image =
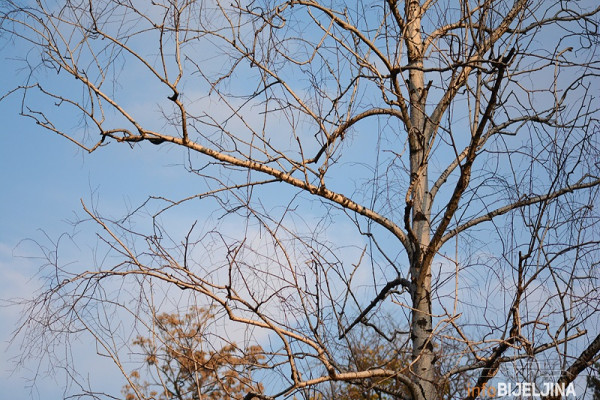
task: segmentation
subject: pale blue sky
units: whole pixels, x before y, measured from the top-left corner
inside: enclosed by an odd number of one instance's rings
[[[90,155],[77,148],[73,144],[38,127],[29,120],[18,116],[20,97],[16,94],[0,103],[0,117],[3,122],[0,128],[0,250],[0,298],[30,297],[40,282],[34,277],[42,261],[25,258],[40,255],[28,238],[49,245],[48,237],[55,241],[63,232],[71,233],[74,229],[71,223],[83,214],[80,198],[90,205],[92,197],[107,214],[122,215],[130,208],[139,205],[149,194],[186,193],[185,186],[180,184],[184,178],[190,178],[179,167],[169,167],[183,161],[183,156],[166,146],[156,147],[146,143],[144,152],[135,151],[125,146],[114,145]],[[35,363],[30,363],[15,372],[12,358],[21,353],[17,343],[7,347],[20,313],[19,307],[0,307],[0,397],[15,400],[23,400],[32,398],[49,399],[62,398],[63,382],[50,379],[43,376],[43,365],[37,389],[30,390],[27,380],[34,375]],[[96,356],[89,342],[78,350],[79,361],[89,366],[90,371],[101,371],[93,377],[96,385],[110,387],[116,394],[124,382],[114,367]],[[16,76],[11,64],[3,61],[0,65],[1,76]],[[0,85],[2,91],[18,80],[4,80]],[[68,253],[72,247],[66,246],[64,257],[78,257]]]
[[[153,146],[148,143],[139,144],[134,151],[126,145],[112,143],[106,148],[89,155],[68,142],[36,126],[29,120],[17,117],[19,105],[19,93],[0,103],[0,113],[3,123],[0,129],[0,166],[1,170],[0,211],[0,272],[3,278],[0,282],[0,299],[31,296],[39,281],[34,277],[41,261],[28,258],[36,255],[35,247],[27,239],[39,241],[45,244],[57,238],[61,233],[74,231],[71,222],[83,215],[80,200],[97,204],[104,215],[123,216],[127,210],[137,207],[149,195],[168,195],[177,199],[198,192],[193,178],[178,165],[184,162],[184,153],[169,146]],[[49,399],[62,398],[64,379],[59,371],[58,382],[40,375],[37,389],[31,391],[25,379],[33,377],[35,364],[29,364],[12,374],[13,365],[9,359],[19,354],[21,350],[15,345],[3,352],[21,313],[17,307],[1,307],[0,312],[0,352],[0,395],[15,400],[23,400],[31,398]],[[72,343],[78,361],[93,382],[94,388],[103,388],[117,394],[124,382],[112,363],[95,355],[95,348],[88,343]],[[13,68],[13,64],[4,60],[11,56],[11,48],[3,47],[1,57],[0,72],[3,77],[17,77],[0,81],[0,94],[19,81],[19,76]],[[65,258],[86,262],[78,258],[94,245],[82,239],[78,253],[73,246],[65,246]],[[152,121],[157,109],[156,105],[144,103],[145,99],[137,99],[136,110]],[[193,220],[202,217],[203,212],[199,205],[192,217],[187,219],[186,229]],[[353,150],[365,157],[372,157],[357,144]],[[160,92],[156,98],[164,102],[168,93]],[[135,70],[127,70],[128,78],[135,76]],[[274,184],[271,190],[276,191],[281,188]],[[361,166],[354,165],[353,174]],[[85,231],[78,236],[87,237]]]

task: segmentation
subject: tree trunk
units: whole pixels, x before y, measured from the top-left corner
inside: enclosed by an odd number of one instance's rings
[[[430,135],[426,129],[425,105],[427,96],[424,81],[421,27],[421,8],[418,1],[414,0],[406,3],[405,13],[407,20],[405,35],[409,65],[409,84],[410,118],[409,136],[411,179],[411,186],[407,195],[407,213],[410,209],[410,220],[406,227],[412,231],[413,250],[410,255],[411,275],[413,286],[412,300],[413,308],[411,324],[412,358],[413,379],[420,391],[414,395],[415,400],[429,400],[435,398],[433,359],[433,345],[431,341],[432,324],[431,303],[431,274],[430,263],[423,264],[423,254],[430,242],[430,203],[428,187],[428,174],[427,157]]]

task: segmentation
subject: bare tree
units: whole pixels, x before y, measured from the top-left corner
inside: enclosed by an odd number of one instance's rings
[[[180,289],[201,306],[210,306],[229,321],[223,326],[247,331],[247,339],[263,348],[264,367],[259,375],[265,393],[248,392],[246,398],[312,397],[330,383],[341,382],[361,386],[394,380],[379,387],[391,398],[434,399],[446,397],[474,399],[506,365],[546,361],[563,372],[554,382],[567,385],[599,358],[598,294],[600,154],[597,93],[600,62],[597,51],[600,8],[594,1],[489,0],[469,1],[318,1],[71,0],[59,5],[41,0],[27,3],[6,0],[0,30],[21,47],[31,71],[26,82],[10,93],[22,95],[22,115],[90,152],[125,144],[143,152],[147,142],[186,151],[191,186],[204,188],[188,198],[153,198],[122,220],[110,220],[84,205],[89,220],[97,225],[109,258],[83,271],[52,262],[47,291],[30,302],[27,322],[38,322],[29,335],[87,331],[122,365],[114,327],[96,309],[129,310],[138,327],[158,311],[154,292]],[[355,339],[375,334],[408,363],[400,370],[390,357],[375,366],[349,362]],[[215,217],[196,226],[193,213],[185,233],[169,232],[158,223],[174,209],[200,199]],[[148,231],[128,223],[150,204],[161,204]],[[444,383],[465,374],[471,377],[470,390],[449,393]],[[123,279],[129,290],[108,290]]]

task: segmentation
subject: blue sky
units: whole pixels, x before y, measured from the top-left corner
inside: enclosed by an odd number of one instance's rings
[[[181,198],[198,192],[197,181],[180,166],[185,162],[185,153],[168,145],[154,146],[148,143],[139,144],[133,149],[126,145],[113,143],[89,155],[69,142],[37,126],[29,119],[19,116],[20,94],[16,93],[0,102],[0,116],[3,122],[0,132],[0,161],[2,189],[0,193],[0,272],[4,278],[0,281],[0,298],[6,306],[9,299],[30,298],[41,283],[39,271],[42,261],[36,243],[46,246],[61,238],[61,259],[85,264],[92,251],[94,240],[93,233],[83,231],[72,223],[85,216],[81,204],[81,199],[89,206],[94,203],[104,215],[122,217],[127,211],[135,208],[151,195]],[[62,398],[66,382],[64,372],[52,370],[45,359],[38,365],[34,359],[15,370],[16,362],[22,351],[17,341],[8,346],[21,314],[21,306],[0,307],[0,393],[14,400]],[[125,381],[111,361],[97,356],[92,341],[72,344],[82,371],[89,373],[93,388],[106,390],[118,395]],[[2,93],[25,78],[14,70],[14,62],[1,62],[0,74],[14,78],[0,83]],[[169,215],[169,223],[182,217],[186,230],[194,220],[184,217],[185,208]],[[158,107],[151,104],[143,115],[153,120],[152,113],[158,111]],[[195,219],[208,213],[192,204]],[[14,48],[5,47],[2,57],[9,57]],[[76,233],[75,243],[71,243],[66,234]],[[37,376],[35,387],[30,386],[32,376]],[[278,186],[268,190],[279,191]]]
[[[4,279],[0,283],[0,298],[28,297],[39,284],[36,274],[41,261],[33,257],[39,254],[32,241],[48,244],[65,232],[78,231],[78,247],[67,243],[61,256],[85,263],[93,242],[89,242],[90,234],[73,227],[72,222],[83,216],[80,199],[99,207],[103,215],[122,216],[126,211],[136,207],[150,195],[168,195],[176,198],[196,193],[195,181],[179,165],[185,162],[185,154],[169,146],[153,146],[147,143],[141,144],[132,150],[126,145],[112,144],[90,155],[77,148],[71,143],[35,126],[30,120],[18,117],[19,97],[17,93],[0,103],[0,114],[3,124],[0,130],[0,160],[2,189],[0,193],[0,271]],[[45,377],[43,372],[47,366],[43,363],[37,388],[31,390],[26,379],[34,375],[35,364],[30,364],[11,374],[13,367],[10,359],[21,353],[17,343],[0,356],[0,393],[16,400],[35,398],[60,398],[63,392],[64,376],[59,372],[56,380]],[[87,342],[72,344],[82,371],[88,371],[95,385],[117,393],[124,382],[113,364],[95,355],[96,349]],[[1,307],[0,312],[0,340],[4,349],[20,316],[19,307]],[[4,77],[17,75],[15,80],[4,80],[0,85],[0,94],[20,79],[11,62],[2,61],[0,72]],[[136,105],[138,111],[154,123],[157,106],[145,103],[140,98]],[[366,158],[372,157],[359,145],[355,145],[356,151]],[[204,213],[200,207],[195,208],[194,218],[201,218]],[[166,92],[155,97],[165,102]],[[9,56],[10,49],[4,48],[3,58]],[[128,78],[135,76],[135,71],[127,70]],[[361,167],[352,163],[353,172]],[[368,176],[368,167],[360,172]],[[342,175],[346,165],[339,167]],[[280,188],[274,185],[271,190],[276,191]]]
[[[127,145],[112,143],[90,155],[68,141],[37,126],[29,119],[19,116],[20,96],[16,93],[0,102],[0,116],[3,122],[0,132],[0,180],[2,187],[0,194],[0,272],[4,278],[0,282],[0,297],[4,305],[0,310],[0,394],[14,400],[63,398],[67,381],[64,373],[51,367],[44,358],[39,365],[34,358],[16,369],[17,357],[23,353],[18,340],[9,345],[21,314],[21,306],[8,306],[7,300],[32,297],[41,284],[39,269],[44,262],[36,243],[49,248],[60,238],[60,257],[65,262],[73,261],[84,266],[93,254],[95,239],[93,230],[89,231],[72,223],[86,216],[80,201],[98,208],[102,215],[120,217],[138,206],[151,195],[181,198],[197,193],[200,182],[182,168],[187,153],[168,145],[156,146],[146,143],[138,144],[132,149]],[[79,370],[87,374],[94,389],[102,389],[118,396],[125,380],[111,361],[97,355],[93,339],[72,344]],[[175,209],[165,223],[188,229],[194,219],[201,219],[209,213],[205,208],[210,202],[203,201],[200,207],[195,203]],[[17,73],[12,62],[1,62],[0,74],[14,78],[0,83],[1,93],[21,82],[24,76]],[[144,115],[152,120],[159,107],[151,103]],[[2,57],[7,57],[15,49],[4,47]],[[184,215],[192,207],[194,216]],[[65,235],[75,234],[73,242]],[[37,380],[32,388],[31,380],[35,375]]]
[[[0,298],[30,297],[41,282],[35,277],[42,261],[29,258],[40,255],[32,240],[48,245],[62,234],[77,231],[71,223],[83,215],[80,199],[97,205],[108,214],[119,215],[139,204],[150,194],[183,193],[181,169],[173,164],[184,162],[182,155],[165,146],[157,147],[147,144],[143,152],[133,150],[126,146],[111,146],[95,153],[86,154],[71,143],[38,127],[26,118],[19,117],[19,95],[14,95],[0,103],[0,117],[3,122],[0,128],[0,246]],[[17,343],[8,346],[20,314],[19,306],[2,307],[0,313],[0,397],[21,400],[33,398],[49,399],[62,398],[63,376],[59,371],[57,380],[43,376],[46,365],[42,365],[36,387],[32,389],[28,381],[34,374],[36,364],[32,362],[15,371],[14,358],[21,352]],[[96,355],[89,344],[77,347],[79,361],[91,370],[102,373],[94,375],[94,382],[103,387],[109,387],[117,393],[124,382],[114,366]],[[86,251],[85,245],[78,249],[67,244],[64,257],[78,257]],[[3,61],[0,65],[1,76],[15,76],[13,64]],[[2,90],[18,81],[4,80],[1,85]]]
[[[123,199],[135,192],[126,193],[124,182],[114,178],[115,174],[125,161],[125,155],[117,152],[107,152],[89,157],[83,157],[81,152],[65,141],[56,138],[22,118],[17,117],[19,99],[15,96],[0,104],[0,113],[3,123],[0,129],[0,164],[2,189],[0,193],[0,268],[3,278],[0,282],[0,298],[30,297],[39,282],[34,276],[39,266],[39,261],[27,258],[36,254],[31,243],[21,241],[27,239],[45,241],[42,230],[55,239],[60,233],[72,230],[68,221],[74,219],[74,212],[81,209],[78,199],[88,197],[93,187],[108,195],[122,193]],[[61,383],[44,377],[38,381],[38,388],[30,389],[28,380],[32,375],[33,363],[13,372],[14,366],[12,358],[21,353],[17,343],[6,349],[20,314],[18,306],[0,308],[0,318],[2,322],[0,330],[1,352],[0,361],[0,392],[3,396],[17,400],[33,398],[61,398]],[[10,69],[11,64],[3,62],[1,69],[2,76],[15,76]],[[101,170],[99,164],[105,164]]]

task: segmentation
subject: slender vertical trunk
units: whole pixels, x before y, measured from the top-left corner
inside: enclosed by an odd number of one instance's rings
[[[431,273],[430,264],[423,264],[423,253],[430,241],[430,203],[428,185],[427,151],[430,138],[426,126],[425,104],[427,95],[425,91],[424,82],[421,24],[421,8],[418,0],[406,1],[405,13],[407,22],[405,36],[408,59],[410,68],[408,86],[409,90],[411,127],[409,134],[411,181],[411,191],[408,196],[411,207],[411,219],[410,228],[412,232],[414,248],[410,257],[411,278],[414,285],[412,296],[413,308],[411,326],[412,355],[414,380],[420,390],[415,395],[415,400],[431,400],[436,398],[434,383],[434,367],[433,345],[431,341],[432,324],[431,303]]]

